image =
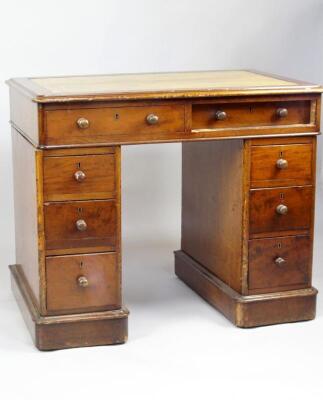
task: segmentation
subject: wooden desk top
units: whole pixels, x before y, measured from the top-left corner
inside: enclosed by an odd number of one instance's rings
[[[44,103],[55,102],[113,100],[185,98],[201,97],[254,95],[269,94],[318,93],[322,92],[323,88],[317,85],[253,71],[238,70],[222,71],[182,72],[166,73],[130,74],[59,77],[27,78],[16,78],[9,80],[8,84],[24,92],[36,102]]]

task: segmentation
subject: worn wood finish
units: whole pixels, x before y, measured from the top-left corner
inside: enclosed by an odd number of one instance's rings
[[[55,156],[79,156],[90,155],[101,154],[99,155],[113,154],[117,153],[116,148],[117,150],[117,146],[113,146],[95,147],[91,146],[91,147],[80,146],[82,147],[71,147],[67,146],[69,147],[62,147],[46,149],[46,152],[44,153],[46,157]]]
[[[309,320],[314,319],[316,311],[316,300],[317,290],[313,288],[255,295],[244,296],[235,291],[212,274],[199,263],[182,251],[177,251],[175,254],[175,274],[198,294],[228,318],[233,323],[237,326],[243,328],[248,328],[267,325]]]
[[[15,123],[28,137],[31,142],[36,145],[39,141],[39,131],[42,124],[42,106],[38,105],[34,102],[22,92],[12,87],[10,89],[10,115],[11,121]]]
[[[46,263],[47,293],[47,309],[49,313],[54,314],[92,311],[118,309],[121,307],[120,286],[120,270],[117,261],[117,257],[115,253],[99,253],[95,254],[46,257]],[[87,286],[80,286],[79,281],[80,277],[87,279]]]
[[[116,162],[114,154],[82,154],[84,155],[66,156],[56,156],[44,157],[44,201],[51,201],[78,200],[97,199],[107,199],[116,197],[116,182],[115,180]],[[77,180],[77,174],[82,174],[82,180]]]
[[[281,145],[302,144],[312,144],[315,139],[315,135],[305,136],[307,135],[300,135],[302,136],[284,137],[274,137],[276,138],[270,137],[271,138],[265,137],[260,137],[256,139],[250,139],[249,141],[251,146],[256,147],[254,146],[277,145]]]
[[[122,344],[127,340],[128,332],[128,310],[124,308],[117,310],[57,316],[46,316],[44,317],[40,315],[27,282],[18,265],[10,265],[12,287],[15,297],[34,342],[36,346],[39,350],[52,350],[77,347],[117,344]]]
[[[175,272],[185,282],[238,326],[248,327],[313,319],[315,315],[316,289],[311,287],[315,188],[316,138],[320,130],[321,86],[250,71],[212,71],[193,73],[116,75],[108,76],[44,78],[18,78],[9,81],[11,97],[11,123],[15,131],[13,144],[14,150],[16,228],[18,265],[11,267],[14,290],[38,349],[50,349],[124,342],[127,334],[127,311],[122,307],[121,266],[121,144],[183,142],[183,165],[182,250],[175,253]],[[280,215],[276,210],[279,204],[284,212]]]
[[[117,218],[116,204],[114,200],[97,200],[95,201],[89,201],[57,202],[45,203],[44,210],[45,220],[46,250],[62,249],[66,250],[67,255],[70,249],[81,251],[85,247],[87,252],[90,247],[95,251],[96,247],[104,248],[107,251],[114,251],[116,246]],[[81,231],[77,229],[77,221],[85,221],[87,226],[85,230]]]
[[[293,135],[319,132],[320,98],[321,86],[286,80],[255,72],[241,71],[209,71],[211,72],[192,73],[133,75],[128,76],[70,77],[37,79],[19,78],[8,81],[14,96],[16,92],[25,97],[25,102],[38,103],[38,136],[23,129],[28,126],[28,118],[25,113],[11,114],[12,124],[34,144],[46,148],[61,146],[79,146],[194,141],[227,138],[248,138],[266,135]],[[222,127],[218,123],[213,127],[203,119],[202,124],[195,125],[197,108],[205,108],[205,99],[209,102],[210,110],[215,102],[229,108],[236,107],[240,110],[236,118],[228,118]],[[289,108],[289,115],[284,119],[276,120],[273,116],[273,107],[286,104]],[[59,89],[54,96],[52,91],[39,86],[39,82],[49,82],[60,89],[63,81],[70,88],[66,92]],[[145,119],[149,112],[159,113],[159,123],[152,126],[146,124]],[[88,129],[78,129],[76,122],[79,117],[86,117],[90,123]],[[89,87],[100,88],[100,92],[84,94],[84,90]],[[129,93],[126,88],[128,84],[133,88]],[[250,107],[257,111],[250,113]],[[117,88],[117,92],[108,92]],[[190,124],[192,130],[187,129]]]
[[[151,138],[155,138],[159,134],[170,134],[184,131],[184,106],[175,104],[163,105],[152,105],[143,107],[136,106],[120,107],[81,108],[77,110],[55,110],[45,111],[44,120],[44,144],[54,146],[52,145],[99,143],[103,143],[130,140],[135,135]],[[82,129],[78,127],[77,122],[79,118],[84,118],[88,120],[89,124],[88,128]],[[158,122],[152,125],[147,122],[147,117],[151,114],[158,116]]]
[[[238,140],[206,143],[183,144],[182,159],[182,243],[181,248],[195,259],[236,290],[241,291],[242,234],[243,228],[242,210],[243,206],[243,142]]]
[[[265,233],[269,236],[279,232],[280,236],[283,231],[303,230],[308,232],[311,226],[312,214],[313,188],[310,186],[298,187],[262,189],[253,189],[250,193],[250,232],[253,237],[257,234],[261,234]],[[288,206],[288,211],[286,215],[277,214],[276,207],[281,204]]]
[[[255,188],[259,187],[290,186],[297,184],[300,185],[307,185],[312,183],[313,176],[312,175],[313,167],[312,163],[313,159],[313,148],[312,144],[293,144],[289,145],[277,145],[253,146],[251,150],[251,187]],[[287,168],[281,169],[277,166],[277,162],[282,159],[288,162]]]
[[[283,290],[288,290],[309,287],[311,283],[310,280],[312,243],[309,236],[291,236],[289,237],[283,237],[260,239],[251,240],[249,243],[249,293],[258,293],[277,292]],[[283,260],[280,266],[276,261],[278,258]]]
[[[24,273],[27,278],[33,294],[39,306],[41,302],[41,297],[39,279],[39,270],[41,267],[38,261],[41,261],[41,248],[38,247],[39,239],[42,234],[42,226],[38,223],[41,215],[37,214],[39,197],[41,194],[41,183],[37,179],[37,151],[20,135],[13,129],[12,136],[14,184],[14,197],[16,241],[16,261],[21,267]]]
[[[192,119],[190,139],[204,138],[239,138],[243,137],[247,138],[269,136],[269,135],[280,137],[282,134],[293,137],[299,133],[314,132],[318,132],[319,122],[317,114],[320,112],[320,99],[318,95],[313,95],[273,96],[263,96],[251,97],[247,96],[242,98],[235,97],[231,98],[201,99],[192,102],[191,120]],[[279,108],[287,108],[288,115],[279,119],[276,114]],[[217,111],[225,111],[227,117],[223,120],[217,120],[216,115]]]
[[[192,114],[192,129],[209,129],[262,126],[276,125],[280,126],[300,124],[305,125],[310,123],[310,108],[311,104],[310,100],[302,101],[283,101],[267,102],[259,103],[252,102],[248,103],[243,102],[216,104],[197,104],[193,105]],[[281,108],[287,108],[288,116],[281,118],[277,115],[277,111]],[[218,120],[215,115],[218,111],[225,112],[226,118],[222,120]]]
[[[127,133],[123,132],[111,134],[111,132],[97,136],[92,134],[88,139],[87,135],[81,135],[81,140],[89,142],[79,144],[79,146],[89,146],[93,140],[99,138],[102,142],[97,142],[92,145],[117,144],[150,143],[188,141],[206,140],[226,138],[256,137],[264,134],[279,136],[283,133],[291,136],[295,136],[299,133],[303,134],[307,132],[312,133],[318,132],[318,127],[317,112],[319,112],[319,97],[316,95],[299,95],[285,96],[268,96],[246,97],[240,98],[236,97],[221,99],[210,99],[207,104],[203,98],[192,102],[187,101],[179,103],[175,101],[169,102],[160,102],[156,101],[152,102],[104,102],[58,104],[54,103],[44,105],[44,113],[55,111],[74,112],[79,111],[80,115],[88,110],[96,111],[94,110],[110,108],[123,109],[138,107],[146,110],[148,107],[156,109],[160,106],[168,106],[177,107],[179,104],[184,105],[185,113],[185,131],[173,131],[161,129],[161,123],[157,124],[149,131],[143,131],[132,133]],[[192,104],[197,106],[205,104],[212,106],[216,109],[218,104],[224,104],[231,105],[238,104],[242,107],[246,104],[264,105],[267,103],[272,104],[278,104],[278,102],[301,103],[311,104],[310,118],[307,124],[277,125],[272,124],[267,126],[251,126],[235,125],[223,127],[197,129],[192,129]],[[40,127],[40,143],[43,148],[52,148],[47,142],[45,125]],[[108,123],[104,119],[104,126]],[[64,146],[74,146],[66,144]],[[84,130],[89,130],[90,127]]]

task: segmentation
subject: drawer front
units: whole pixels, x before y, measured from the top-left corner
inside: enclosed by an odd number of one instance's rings
[[[47,299],[47,309],[49,313],[61,312],[68,313],[115,309],[120,308],[120,273],[115,253],[99,254],[47,257],[46,259]]]
[[[304,185],[312,183],[313,175],[313,151],[312,144],[293,144],[289,145],[278,145],[256,146],[251,146],[251,187],[261,187],[297,185]]]
[[[137,138],[141,135],[147,134],[147,138],[156,139],[157,134],[164,134],[184,131],[184,105],[153,105],[146,106],[87,108],[64,110],[51,110],[45,112],[45,141],[47,145],[53,145],[99,143],[115,142],[130,141],[129,135],[133,135],[133,141],[136,142]]]
[[[93,199],[99,199],[115,197],[116,185],[115,171],[116,172],[115,154],[100,154],[95,155],[88,155],[53,157],[44,157],[44,201],[74,200]]]
[[[278,188],[274,189],[255,189],[250,191],[250,231],[251,235],[256,234],[265,233],[269,234],[277,232],[299,230],[309,230],[311,222],[313,203],[313,189],[310,185],[305,187]]]
[[[99,200],[95,201],[87,201],[55,203],[45,203],[44,209],[45,225],[45,238],[47,250],[64,249],[68,252],[110,251],[115,249],[117,229],[117,219],[116,202],[113,200]]]
[[[310,100],[299,100],[295,101],[279,101],[257,102],[226,103],[198,104],[193,105],[192,112],[192,129],[215,129],[236,128],[264,126],[279,126],[302,125],[310,123],[311,105]]]
[[[249,290],[256,292],[258,290],[262,292],[273,292],[281,290],[287,290],[306,287],[310,285],[311,256],[312,250],[311,240],[309,236],[293,236],[289,237],[281,237],[266,239],[257,239],[249,241]]]

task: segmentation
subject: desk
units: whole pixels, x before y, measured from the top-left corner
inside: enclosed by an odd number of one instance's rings
[[[211,71],[174,73],[38,78],[18,78],[9,80],[13,147],[15,216],[16,222],[16,264],[10,266],[13,290],[37,347],[42,350],[121,343],[126,342],[128,312],[121,300],[121,206],[120,154],[122,145],[150,143],[182,142],[182,236],[181,249],[175,252],[175,272],[178,277],[239,327],[250,327],[314,319],[317,293],[311,282],[314,215],[316,138],[320,128],[320,86],[251,71]]]

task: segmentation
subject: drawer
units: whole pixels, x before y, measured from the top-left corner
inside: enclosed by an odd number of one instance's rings
[[[251,146],[251,187],[273,186],[304,185],[312,183],[313,175],[313,149],[312,144],[292,144],[288,145],[277,145]]]
[[[56,250],[60,250],[62,254],[75,252],[106,251],[114,250],[116,245],[117,225],[117,217],[116,202],[113,200],[99,200],[95,201],[84,201],[49,203],[45,203],[44,207],[45,229],[45,238],[47,254],[59,254]]]
[[[147,139],[156,139],[155,134],[164,134],[184,131],[184,106],[175,104],[171,105],[132,106],[70,109],[50,110],[46,111],[44,116],[45,120],[44,124],[45,142],[48,145],[56,145],[98,143],[130,141],[133,134],[133,142],[137,141],[139,136],[147,134]]]
[[[278,126],[303,125],[310,124],[311,110],[311,100],[295,100],[293,101],[277,101],[255,102],[218,103],[200,104],[193,105],[192,112],[192,129],[236,129],[263,126]]]
[[[115,154],[97,154],[95,155],[87,155],[44,157],[44,201],[51,201],[97,199],[111,198],[115,197],[116,185],[116,167]]]
[[[281,237],[266,239],[257,239],[249,241],[249,290],[255,292],[273,292],[281,290],[287,290],[306,287],[310,285],[310,277],[312,246],[311,241],[309,236],[292,236],[288,237]]]
[[[308,230],[311,225],[313,202],[313,189],[310,185],[305,187],[275,188],[276,189],[254,189],[250,191],[250,235],[261,234],[273,234],[285,231],[286,234],[291,231],[300,230]]]
[[[120,308],[120,272],[115,253],[101,253],[99,254],[47,257],[46,260],[46,279],[47,301],[47,309],[49,313],[61,312],[65,313],[82,312],[98,310],[108,310]]]

